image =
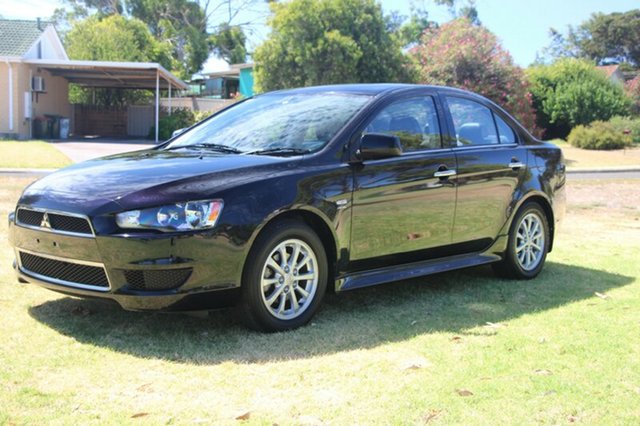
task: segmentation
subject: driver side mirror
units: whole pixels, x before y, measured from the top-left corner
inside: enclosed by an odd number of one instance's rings
[[[358,152],[360,160],[371,160],[395,157],[402,155],[402,146],[398,136],[384,133],[366,133],[361,138]]]

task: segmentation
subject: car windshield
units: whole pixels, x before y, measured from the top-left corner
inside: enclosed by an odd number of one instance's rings
[[[318,94],[300,94],[274,93],[251,98],[221,113],[188,131],[180,135],[165,148],[168,149],[193,148],[235,153],[275,155],[293,155],[320,150],[346,123],[350,118],[370,100],[370,96],[328,93]]]

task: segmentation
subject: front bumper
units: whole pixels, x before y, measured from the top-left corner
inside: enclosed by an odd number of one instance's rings
[[[15,216],[9,215],[9,241],[14,248],[16,257],[15,268],[19,279],[65,294],[81,297],[100,298],[114,300],[127,310],[144,310],[181,311],[211,309],[231,305],[238,299],[242,266],[244,262],[244,250],[223,235],[211,232],[207,233],[175,235],[158,234],[148,235],[86,236],[66,235],[43,229],[34,229],[16,224]]]

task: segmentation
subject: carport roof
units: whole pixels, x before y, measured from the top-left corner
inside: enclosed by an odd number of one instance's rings
[[[40,59],[29,59],[22,62],[37,66],[48,71],[53,75],[62,77],[71,83],[86,87],[134,89],[156,89],[156,79],[157,75],[177,89],[188,89],[188,85],[157,63],[128,62],[91,61]],[[160,82],[160,89],[167,85]]]

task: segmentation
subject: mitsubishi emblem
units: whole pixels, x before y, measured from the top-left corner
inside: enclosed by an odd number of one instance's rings
[[[43,216],[43,218],[40,224],[40,227],[45,228],[51,229],[51,223],[50,225],[48,214],[45,212]]]

